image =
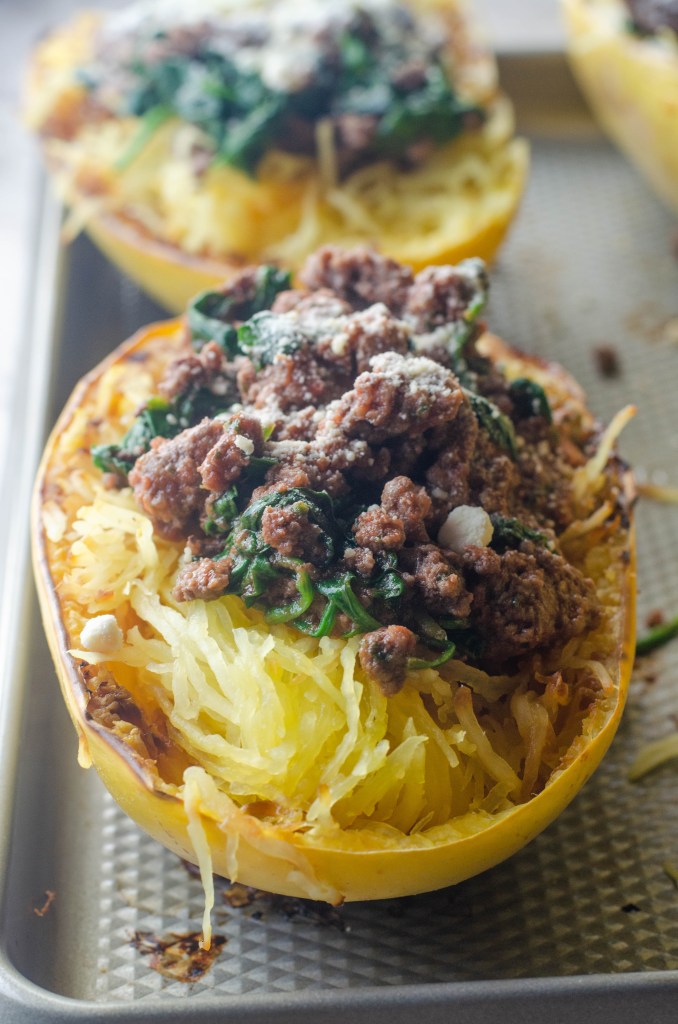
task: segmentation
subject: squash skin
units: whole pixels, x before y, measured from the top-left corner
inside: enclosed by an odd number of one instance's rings
[[[247,260],[222,261],[188,254],[179,247],[150,236],[122,215],[112,214],[92,217],[86,224],[85,231],[95,244],[116,267],[141,287],[148,295],[171,313],[180,313],[198,292],[214,288],[232,279],[240,272]],[[455,264],[469,257],[479,257],[489,264],[493,261],[510,227],[521,201],[525,173],[512,181],[510,205],[502,215],[497,215],[484,225],[476,226],[473,233],[433,255],[428,253],[418,260],[404,260],[416,273],[432,263]],[[398,254],[384,251],[384,255],[399,259]]]
[[[621,718],[633,662],[635,627],[635,562],[633,528],[618,538],[612,563],[619,580],[621,600],[614,664],[608,664],[616,690],[611,707],[598,710],[592,738],[576,740],[565,765],[560,767],[540,794],[496,817],[469,811],[469,834],[456,839],[394,848],[356,849],[342,842],[341,835],[327,843],[310,843],[294,832],[287,833],[248,814],[248,832],[240,838],[238,882],[290,896],[309,896],[292,869],[294,857],[303,856],[315,877],[335,893],[334,902],[398,897],[449,886],[496,865],[532,840],[569,804],[599,764],[611,742]],[[76,412],[88,402],[106,371],[122,360],[134,360],[158,347],[180,345],[181,321],[172,321],[142,330],[80,382],[53,431],[41,463],[34,492],[32,533],[35,576],[46,633],[64,698],[79,737],[81,765],[93,764],[115,800],[142,829],[185,860],[197,860],[188,831],[188,817],[183,801],[160,777],[157,766],[143,759],[115,733],[94,720],[87,714],[88,688],[82,668],[67,652],[73,641],[67,634],[43,514],[46,498],[54,496],[56,447]],[[201,809],[201,820],[211,848],[214,872],[229,876],[225,831],[208,810]],[[270,836],[282,841],[272,853],[261,848]],[[567,388],[570,379],[558,369],[546,368],[562,375],[558,385]],[[499,340],[490,338],[490,347],[510,354]],[[573,400],[579,400],[580,393],[572,382]]]
[[[678,42],[672,47],[659,40],[637,36],[624,29],[624,6],[620,0],[606,1],[601,6],[618,13],[617,23],[607,23],[596,9],[601,3],[587,3],[583,0],[563,0],[563,11],[568,40],[567,47],[568,57],[576,79],[604,131],[641,173],[654,191],[674,212],[678,214]]]

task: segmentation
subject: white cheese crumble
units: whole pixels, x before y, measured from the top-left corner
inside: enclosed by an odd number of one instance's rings
[[[470,545],[481,547],[487,546],[493,537],[493,527],[490,517],[482,507],[461,505],[451,511],[439,531],[437,539],[440,546],[458,552]]]
[[[234,443],[245,455],[251,455],[254,450],[254,442],[249,438],[243,435],[237,434],[234,439]]]
[[[229,382],[226,378],[218,377],[211,382],[210,389],[212,393],[218,396],[222,396],[226,395],[229,389]]]
[[[121,647],[123,640],[123,634],[113,614],[102,614],[91,619],[86,623],[80,634],[80,641],[84,649],[94,652],[103,653],[112,653]]]
[[[348,349],[349,341],[348,335],[344,333],[341,333],[334,336],[330,344],[331,350],[335,355],[340,356],[345,355]]]

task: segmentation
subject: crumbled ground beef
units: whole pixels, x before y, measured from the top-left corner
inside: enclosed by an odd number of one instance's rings
[[[369,370],[372,357],[383,352],[394,352],[405,355],[408,351],[411,343],[410,330],[406,324],[392,315],[383,303],[379,303],[346,317],[338,326],[335,335],[327,334],[319,340],[316,350],[319,355],[336,366],[341,367],[345,373],[351,375],[351,381],[358,374]]]
[[[328,554],[321,529],[309,520],[307,515],[294,506],[279,508],[269,506],[264,511],[261,524],[261,535],[264,542],[287,558],[295,558],[321,566],[326,563]]]
[[[304,348],[293,354],[279,354],[272,363],[261,370],[243,396],[243,401],[258,409],[264,410],[271,408],[284,414],[290,411],[303,409],[310,406],[324,405],[338,393],[342,393],[341,384],[335,381],[308,349]]]
[[[270,330],[231,362],[214,342],[172,364],[162,383],[163,396],[172,401],[189,394],[233,389],[234,411],[199,422],[170,439],[156,438],[128,475],[136,497],[161,537],[185,541],[194,560],[180,570],[173,595],[177,600],[214,599],[228,589],[293,622],[303,605],[304,628],[313,630],[331,620],[334,635],[362,630],[361,663],[387,693],[399,690],[415,643],[435,639],[438,651],[452,637],[460,655],[491,668],[562,645],[595,625],[599,611],[591,583],[558,552],[557,537],[573,521],[572,474],[585,459],[586,438],[578,427],[557,426],[535,407],[521,403],[498,368],[475,350],[475,335],[464,318],[487,284],[477,260],[458,268],[437,267],[416,274],[364,248],[345,252],[328,246],[309,259],[301,276],[306,287],[279,292],[267,317]],[[519,525],[485,548],[470,546],[453,551],[438,545],[437,537],[450,512],[470,504]],[[254,279],[247,270],[224,293],[235,310],[248,303]],[[453,341],[460,324],[468,335],[461,365]],[[520,529],[538,531],[544,541],[526,540]],[[242,559],[258,559],[250,574]],[[435,343],[421,345],[421,331]]]
[[[416,646],[416,636],[408,628],[397,625],[391,625],[369,632],[361,642],[359,650],[360,663],[368,676],[377,682],[385,695],[390,696],[398,692],[403,686],[407,673],[408,658],[412,656]]]
[[[459,413],[443,437],[434,462],[426,471],[426,483],[427,491],[432,501],[436,521],[440,523],[450,509],[470,502],[470,476],[480,432],[477,419],[467,402],[460,407]]]
[[[161,396],[170,399],[185,393],[191,388],[205,387],[224,394],[228,392],[232,393],[232,401],[236,398],[234,365],[228,362],[224,353],[215,342],[207,342],[199,353],[189,355],[173,362],[157,388]]]
[[[132,731],[125,729],[125,742],[143,759],[156,759],[167,744],[167,729],[162,716],[156,716],[155,720],[148,721],[130,692],[111,679],[104,679],[90,695],[86,707],[87,716],[102,728],[115,732],[122,721],[134,727]]]
[[[223,435],[223,425],[220,421],[204,419],[199,425],[188,429],[171,439],[155,438],[149,451],[138,459],[129,475],[129,483],[133,487],[136,500],[151,520],[157,533],[168,540],[179,540],[196,531],[198,518],[208,495],[203,486],[199,468],[210,450]]]
[[[430,266],[417,274],[409,291],[404,312],[417,331],[426,332],[459,319],[467,307],[474,288],[474,279],[469,275],[460,272],[459,268],[451,266]]]
[[[496,446],[487,436],[480,433],[474,449],[474,454],[470,466],[469,479],[471,503],[481,505],[489,514],[496,513],[508,517],[512,506],[512,497],[519,483],[519,475],[515,462],[502,451],[498,451]]]
[[[489,664],[496,665],[539,648],[548,649],[556,645],[562,646],[573,637],[579,636],[598,622],[599,612],[595,601],[593,584],[559,555],[525,541],[519,550],[508,550],[501,555],[489,548],[467,547],[461,556],[466,582],[473,594],[471,621],[481,636],[486,638],[484,657]]]
[[[300,279],[306,288],[311,291],[321,288],[328,288],[350,304],[353,309],[362,309],[381,301],[398,317],[405,306],[409,289],[413,281],[413,275],[409,269],[366,248],[346,250],[333,246],[326,246],[308,257],[299,275]]]
[[[202,600],[209,600],[222,595],[228,586],[233,562],[229,557],[215,560],[207,557],[203,557],[184,566],[178,574],[173,591],[174,598],[179,601]]]
[[[203,487],[207,490],[218,493],[227,489],[240,475],[248,462],[248,457],[238,445],[236,436],[224,432],[207,454],[199,469]]]
[[[375,357],[371,363],[371,369],[357,378],[353,388],[328,410],[327,419],[318,432],[333,433],[337,430],[346,436],[363,438],[372,444],[413,432],[423,432],[453,420],[463,400],[462,391],[455,376],[439,364],[423,357],[405,357],[392,352],[387,352]]]
[[[217,494],[227,490],[249,464],[252,455],[257,456],[261,455],[263,448],[263,434],[260,421],[253,416],[237,415],[223,422],[223,433],[209,450],[199,468],[202,484],[205,489]]]
[[[373,551],[390,550],[396,550],[402,547],[405,541],[405,532],[402,520],[391,515],[380,506],[374,505],[358,516],[353,525],[353,532],[355,536],[356,543]]]
[[[320,288],[312,292],[297,289],[282,291],[276,297],[271,308],[273,312],[284,313],[294,310],[296,315],[308,323],[314,319],[334,319],[351,314],[352,306],[330,289]]]
[[[554,446],[551,436],[551,428],[541,420],[534,419],[520,424],[520,433],[527,443],[521,447],[517,463],[517,484],[513,502],[518,501],[524,509],[523,519],[538,528],[546,522],[553,525],[560,533],[574,520],[575,514],[572,486],[572,467],[569,461],[569,451],[563,451],[559,445]],[[574,450],[575,464],[581,464],[585,461],[580,450],[571,445]]]
[[[468,617],[472,604],[472,597],[466,587],[462,573],[450,558],[450,554],[431,544],[421,544],[404,550],[400,553],[399,564],[403,570],[405,580],[410,584],[416,596],[421,600],[428,611],[463,620]]]
[[[368,577],[372,574],[376,566],[376,562],[374,554],[369,548],[359,547],[347,547],[344,553],[343,562],[350,570],[353,570],[363,576]]]
[[[404,529],[406,539],[408,543],[427,543],[429,539],[425,523],[426,518],[430,515],[432,503],[424,487],[417,486],[406,476],[401,475],[393,478],[386,483],[382,492],[381,503],[384,510],[401,521]]]

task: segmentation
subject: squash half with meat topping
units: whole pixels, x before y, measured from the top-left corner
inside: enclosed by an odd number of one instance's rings
[[[25,104],[28,123],[41,136],[47,163],[70,214],[66,229],[70,234],[83,227],[113,260],[169,309],[181,312],[192,295],[254,262],[273,262],[296,269],[319,244],[370,244],[417,269],[474,255],[491,259],[518,206],[527,170],[527,143],[515,139],[511,104],[498,88],[493,56],[475,41],[461,0],[318,0],[299,4],[298,0],[203,0],[197,5],[165,0],[155,4],[137,3],[121,11],[86,15],[49,37],[35,50]]]
[[[559,367],[523,356],[486,331],[481,319],[488,279],[479,259],[413,272],[368,250],[327,248],[309,257],[296,287],[275,267],[250,268],[223,289],[198,295],[184,318],[145,328],[81,382],[54,429],[37,479],[34,513],[35,566],[46,628],[85,764],[94,763],[119,804],[161,843],[200,866],[209,893],[213,871],[263,889],[335,902],[400,896],[449,885],[494,865],[530,840],[564,808],[599,763],[619,723],[631,667],[634,626],[634,557],[629,473],[614,452],[614,440],[634,410],[623,410],[604,432],[593,419],[575,382]]]

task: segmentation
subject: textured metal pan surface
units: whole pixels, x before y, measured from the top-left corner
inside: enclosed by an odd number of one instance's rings
[[[94,775],[77,769],[75,736],[63,708],[25,571],[24,536],[18,526],[5,574],[5,638],[12,646],[13,693],[6,710],[5,776],[1,799],[7,836],[0,991],[0,1021],[135,1020],[318,1020],[410,1021],[418,1011],[433,1021],[463,1009],[466,1021],[489,1020],[500,1010],[504,1022],[534,1019],[535,1006],[551,1005],[553,1021],[581,1020],[582,1007],[631,1022],[642,1004],[649,1019],[670,1021],[678,987],[678,890],[664,868],[678,861],[678,813],[675,806],[675,763],[633,784],[627,780],[628,767],[644,743],[674,729],[678,708],[678,645],[664,649],[637,670],[625,719],[603,767],[559,820],[519,855],[488,873],[442,893],[322,912],[298,901],[260,898],[234,908],[219,890],[213,928],[226,940],[210,971],[191,985],[152,970],[144,939],[200,929],[202,887],[179,861],[141,833],[113,804]],[[558,59],[512,59],[506,70],[524,128],[533,134],[532,177],[522,210],[493,273],[490,327],[519,347],[562,362],[585,386],[593,409],[605,420],[630,401],[640,410],[622,442],[622,452],[645,479],[678,484],[675,394],[678,377],[678,270],[669,218],[635,174],[597,133],[558,81],[565,81]],[[48,303],[34,326],[18,429],[32,395],[43,389],[48,421],[52,421],[77,378],[157,311],[80,239],[54,266],[42,266],[40,288],[49,288],[56,270],[57,304]],[[639,512],[640,627],[650,609],[678,612],[678,508],[641,501]],[[616,376],[602,374],[600,349],[613,350],[619,362]],[[30,450],[16,492],[16,503],[26,500]]]

